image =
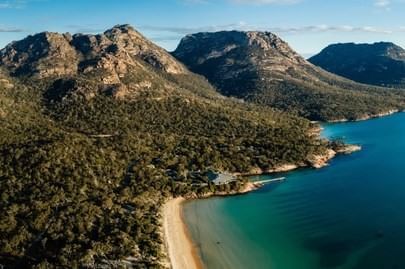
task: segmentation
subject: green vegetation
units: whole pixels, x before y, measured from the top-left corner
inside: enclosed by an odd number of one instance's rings
[[[344,148],[340,140],[330,144],[315,135],[317,126],[299,116],[315,119],[355,119],[370,113],[375,114],[403,106],[403,93],[358,85],[315,70],[288,49],[285,43],[269,34],[261,35],[271,44],[278,44],[286,54],[273,51],[273,55],[253,50],[234,54],[231,58],[209,57],[203,67],[219,78],[217,85],[225,93],[231,96],[242,97],[252,103],[222,96],[202,77],[192,74],[166,52],[145,39],[130,26],[122,24],[98,36],[80,35],[71,37],[54,33],[43,33],[12,44],[1,51],[0,64],[9,71],[0,70],[0,249],[0,263],[9,268],[67,268],[122,267],[129,263],[135,268],[161,268],[164,253],[161,235],[160,210],[163,203],[171,197],[203,195],[241,190],[246,182],[243,177],[229,184],[216,186],[208,178],[208,170],[232,173],[247,173],[256,169],[268,170],[284,164],[310,165],[314,155],[324,154],[327,148]],[[251,59],[264,63],[275,55],[280,65],[251,66]],[[239,56],[246,56],[245,62],[237,60]],[[259,73],[271,69],[271,75]],[[234,60],[242,66],[230,64]],[[8,72],[16,76],[13,80]]]
[[[199,33],[186,36],[172,54],[186,64],[192,71],[204,76],[224,95],[238,98],[258,104],[275,108],[317,121],[354,120],[360,119],[394,110],[403,110],[405,106],[405,91],[360,84],[334,75],[312,65],[294,51],[284,41],[269,32],[251,32],[225,31],[213,33]],[[365,76],[369,77],[369,73],[365,72]]]
[[[0,263],[12,268],[86,268],[95,264],[107,266],[115,262],[131,262],[135,268],[160,268],[162,255],[160,227],[160,207],[168,197],[194,193],[201,194],[214,191],[216,187],[208,182],[206,176],[191,176],[192,172],[213,169],[232,172],[246,172],[255,167],[266,169],[282,163],[305,163],[311,155],[322,153],[327,145],[310,134],[314,126],[307,120],[269,109],[217,97],[202,79],[195,79],[192,90],[185,90],[190,80],[184,77],[171,77],[172,84],[178,86],[167,93],[158,80],[148,91],[141,91],[134,97],[121,100],[114,99],[107,91],[97,92],[91,99],[84,89],[95,91],[97,78],[92,76],[65,78],[73,83],[54,84],[52,80],[39,81],[27,79],[13,81],[3,74],[5,81],[13,82],[14,88],[0,84],[0,118],[2,125],[0,132]],[[220,186],[221,190],[240,188],[244,183],[240,181],[228,186]],[[200,87],[202,96],[195,94]],[[129,76],[125,83],[132,83]]]
[[[253,92],[245,98],[248,100],[260,104],[269,106],[293,113],[312,120],[322,121],[345,120],[356,120],[375,115],[386,113],[391,110],[403,110],[405,107],[405,93],[404,91],[379,88],[365,85],[361,85],[346,81],[331,80],[327,80],[317,82],[304,80],[300,81],[294,80],[275,81],[268,83],[259,80],[255,82],[258,90]]]

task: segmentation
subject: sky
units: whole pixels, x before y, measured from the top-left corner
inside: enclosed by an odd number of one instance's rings
[[[21,39],[28,35],[44,31],[79,33],[100,33],[118,24],[131,24],[139,31],[159,45],[170,51],[174,50],[182,37],[193,32],[228,30],[251,30],[270,31],[278,35],[289,43],[291,47],[306,57],[317,53],[329,44],[346,42],[367,43],[382,41],[390,41],[405,48],[405,0],[0,0],[0,49],[12,41]]]

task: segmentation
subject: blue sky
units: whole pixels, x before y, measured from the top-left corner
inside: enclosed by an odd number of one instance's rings
[[[232,30],[265,30],[274,32],[290,43],[293,48],[305,56],[319,52],[322,48],[331,43],[344,42],[364,42],[391,41],[405,47],[405,0],[0,0],[0,48],[13,40],[21,39],[27,35],[43,31],[99,33],[117,24],[130,23],[147,37],[169,50],[173,50],[185,34],[202,31]]]

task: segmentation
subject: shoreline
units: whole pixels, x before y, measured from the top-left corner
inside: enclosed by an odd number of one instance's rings
[[[204,199],[217,196],[223,197],[237,195],[242,195],[257,190],[264,185],[250,181],[245,184],[244,189],[227,193],[223,192],[211,193],[201,196],[192,196],[185,198],[182,197],[169,199],[164,205],[162,210],[163,218],[163,230],[165,251],[169,260],[168,268],[177,269],[204,269],[202,262],[184,219],[182,208],[182,204],[188,200],[197,199]],[[344,149],[337,151],[329,150],[328,153],[322,156],[317,156],[317,163],[312,165],[312,168],[319,169],[328,165],[328,161],[340,154],[349,154],[361,150],[361,146],[351,145],[347,145]],[[251,176],[257,175],[272,174],[280,172],[286,172],[298,169],[305,166],[291,165],[282,165],[279,169],[275,169],[270,172],[251,174]]]
[[[182,198],[173,198],[169,200],[164,204],[162,212],[163,214],[163,225],[165,248],[170,263],[168,268],[177,269],[203,269],[202,263],[198,254],[198,252],[192,240],[185,222],[182,209],[182,205],[187,199],[180,197]]]
[[[162,209],[162,217],[164,245],[164,251],[167,256],[168,261],[164,264],[167,268],[176,269],[202,269],[204,268],[196,246],[195,246],[184,218],[182,207],[183,203],[188,200],[197,199],[204,199],[216,196],[222,197],[236,195],[242,195],[258,189],[264,185],[251,182],[247,182],[244,187],[244,188],[239,191],[224,193],[226,192],[211,193],[200,197],[194,196],[196,197],[183,198],[185,197],[172,198],[166,201]]]
[[[234,173],[231,175],[240,176],[246,176],[250,177],[253,176],[270,175],[279,173],[283,173],[293,171],[302,168],[307,168],[320,169],[325,167],[329,165],[329,161],[330,161],[339,155],[347,155],[362,150],[362,147],[358,145],[347,144],[344,148],[339,149],[331,150],[333,149],[328,149],[325,154],[321,155],[314,155],[310,161],[308,159],[309,163],[295,164],[286,164],[280,165],[269,170],[263,170],[259,168],[253,169],[252,171],[245,173]]]
[[[368,120],[380,118],[388,116],[399,113],[405,112],[405,110],[395,109],[391,109],[393,110],[388,110],[387,112],[383,112],[375,114],[366,114],[358,118],[354,119],[346,119],[346,118],[331,120],[325,121],[325,123],[340,123],[355,122],[366,121]]]
[[[245,194],[258,189],[263,186],[250,181],[246,185],[244,189],[238,192],[226,193],[214,193],[208,194],[202,197],[195,196],[186,198],[173,198],[167,201],[163,207],[163,219],[164,245],[169,261],[168,268],[177,269],[204,269],[200,256],[199,258],[198,250],[193,242],[189,231],[184,219],[182,208],[182,204],[189,199],[202,199],[217,196],[228,196]],[[345,145],[347,146],[339,150],[329,150],[325,155],[315,156],[315,162],[310,165],[285,164],[267,171],[255,169],[249,173],[235,173],[235,175],[254,176],[287,172],[301,168],[310,167],[317,169],[327,166],[329,161],[339,155],[351,154],[362,149],[359,145]],[[351,122],[361,121],[383,117],[398,113],[405,112],[397,110],[382,114],[374,115],[367,118],[357,119]],[[333,122],[350,122],[347,120]]]
[[[261,188],[263,184],[248,181],[240,191],[208,193],[202,196],[192,195],[188,197],[172,198],[167,201],[162,207],[163,224],[164,249],[168,259],[167,268],[176,269],[204,269],[203,265],[197,249],[192,239],[183,215],[182,205],[185,201],[193,199],[202,199],[217,196],[229,196],[246,194]],[[338,155],[345,154],[349,154],[361,150],[361,146],[355,145],[344,145],[346,146],[338,150],[328,149],[325,154],[312,156],[312,160],[307,164],[287,164],[281,165],[270,170],[264,171],[260,169],[254,169],[248,173],[243,174],[239,173],[239,175],[248,176],[254,176],[267,174],[271,174],[290,171],[305,167],[311,167],[315,169],[319,169],[327,166],[329,161]]]

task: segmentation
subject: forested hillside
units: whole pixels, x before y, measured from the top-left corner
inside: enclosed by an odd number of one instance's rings
[[[290,48],[288,44],[272,33],[266,32],[251,32],[226,31],[213,33],[199,33],[186,36],[172,54],[183,62],[193,71],[204,76],[224,94],[297,114],[312,120],[328,121],[361,119],[395,110],[402,110],[405,106],[405,92],[401,91],[360,84],[329,73],[311,64]]]
[[[256,168],[268,169],[284,163],[307,164],[314,155],[323,154],[328,145],[313,134],[314,125],[304,119],[271,109],[226,98],[220,95],[202,78],[193,74],[164,51],[145,39],[131,27],[126,25],[115,27],[103,34],[70,36],[53,33],[42,33],[12,44],[0,52],[1,77],[0,82],[0,190],[0,263],[9,268],[82,268],[94,266],[110,266],[113,262],[130,263],[136,268],[160,268],[163,253],[160,226],[160,206],[169,197],[194,193],[201,194],[215,191],[217,187],[210,183],[204,173],[209,169],[232,172],[247,172]],[[229,186],[221,186],[222,190],[239,189],[245,182],[241,180]],[[200,177],[190,176],[197,171]]]

